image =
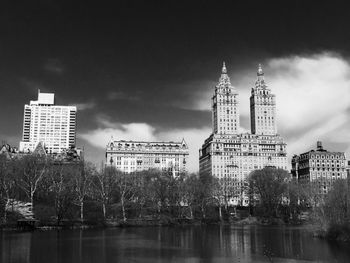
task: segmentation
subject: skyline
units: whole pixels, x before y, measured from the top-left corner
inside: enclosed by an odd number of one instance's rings
[[[185,130],[185,132],[177,131],[170,133],[163,133],[157,134],[151,126],[144,123],[135,123],[127,125],[121,125],[122,128],[126,130],[124,133],[120,130],[118,126],[114,126],[114,128],[109,128],[98,130],[91,134],[87,134],[79,135],[78,133],[78,138],[84,138],[88,141],[91,141],[94,146],[102,148],[104,153],[105,147],[99,142],[102,140],[107,142],[110,141],[111,137],[115,138],[119,140],[145,140],[156,141],[160,138],[167,138],[160,141],[181,141],[180,140],[174,139],[177,132],[177,135],[186,133],[191,135],[182,137],[188,142],[188,137],[193,136],[192,138],[197,137],[198,139],[198,132],[204,132],[205,130],[198,131],[189,130]],[[239,93],[239,103],[245,106],[242,111],[240,106],[240,115],[245,119],[245,126],[240,127],[239,133],[250,133],[250,129],[246,125],[250,125],[250,115],[249,108],[247,112],[249,101],[249,95],[243,93],[248,100],[242,102],[241,94],[237,88],[237,90]],[[304,148],[305,150],[300,152],[288,153],[288,158],[291,159],[292,155],[301,153],[315,148],[316,139],[308,144],[305,141]],[[199,110],[206,111],[211,111],[210,104],[210,100],[207,104],[204,100],[194,106],[199,108]],[[329,63],[337,60],[336,57],[323,57],[319,59],[324,63]],[[196,155],[192,154],[191,158],[193,162],[191,167],[190,165],[190,171],[193,172],[193,166],[196,165],[195,161]],[[312,64],[311,58],[303,62],[304,58],[299,61],[301,68],[305,62],[307,64]],[[287,122],[282,121],[283,125],[288,125],[282,127],[288,130],[292,126],[287,123],[292,119],[287,119]],[[316,138],[309,134],[307,134],[301,139],[307,140]],[[101,120],[101,124],[108,126],[114,125],[105,120]],[[271,61],[269,66],[276,64],[280,66],[281,61]],[[209,127],[209,133],[205,134],[205,139],[211,132],[212,127]],[[314,61],[315,65],[313,66],[319,66],[319,61]],[[93,160],[96,164],[102,160]],[[297,147],[295,143],[291,142],[292,146]],[[196,149],[192,149],[195,147],[190,147],[192,148],[191,152],[193,153]],[[337,124],[339,120],[337,118],[334,123]],[[334,150],[341,151],[338,149],[329,149],[330,150]],[[297,117],[293,121],[298,121]],[[279,113],[278,106],[277,108],[277,113]],[[288,142],[287,140],[287,151],[288,149]],[[270,83],[267,81],[268,87]],[[289,112],[281,112],[286,114]],[[301,125],[305,125],[305,123],[301,123]],[[323,125],[327,125],[330,123],[326,123]],[[191,144],[191,140],[187,143]],[[295,59],[300,60],[300,57]],[[278,80],[273,79],[274,82]],[[280,119],[277,115],[278,121]],[[290,92],[287,93],[291,96]],[[320,103],[324,103],[321,100]],[[199,104],[203,102],[203,105]],[[292,124],[296,126],[296,123]],[[278,134],[282,134],[279,131]],[[313,67],[310,68],[313,70]],[[277,101],[277,105],[279,104]],[[309,145],[309,147],[305,146]],[[278,96],[277,99],[278,102]]]
[[[17,6],[8,3],[4,4],[1,28],[4,33],[0,47],[0,86],[2,93],[0,101],[4,108],[0,114],[0,118],[7,124],[0,127],[1,138],[17,148],[22,134],[23,106],[36,97],[37,90],[56,93],[58,105],[78,105],[77,146],[84,146],[87,158],[97,163],[104,159],[105,148],[111,135],[116,139],[172,140],[179,141],[184,137],[190,148],[191,172],[198,167],[198,151],[202,143],[211,131],[210,99],[220,74],[222,61],[225,61],[232,84],[239,93],[241,124],[244,129],[249,131],[249,93],[256,79],[257,64],[262,63],[266,82],[276,96],[278,133],[286,139],[288,157],[315,148],[316,140],[322,140],[326,149],[350,153],[349,136],[350,95],[349,34],[344,26],[350,21],[344,9],[339,5],[329,6],[323,3],[313,4],[296,1],[286,6],[276,3],[237,3],[205,1],[202,5],[195,1],[188,4],[181,2],[164,5],[153,2],[121,2],[113,6],[96,6],[91,2],[70,4],[66,1],[40,2],[35,8],[28,4]],[[263,20],[261,14],[270,18]]]

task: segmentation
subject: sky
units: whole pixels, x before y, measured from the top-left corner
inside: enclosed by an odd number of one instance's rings
[[[23,114],[24,104],[36,99],[38,90],[55,93],[56,103],[62,105],[78,105],[77,146],[85,149],[85,158],[97,164],[104,160],[106,146],[112,135],[115,140],[143,140],[180,141],[184,138],[190,149],[189,171],[198,171],[198,149],[211,132],[211,97],[220,74],[223,61],[225,61],[232,84],[239,93],[241,126],[242,132],[249,131],[249,95],[255,81],[258,63],[262,63],[266,82],[276,96],[277,106],[278,133],[286,140],[288,157],[316,148],[316,141],[321,139],[325,148],[332,151],[343,151],[350,157],[350,38],[348,9],[341,2],[303,1],[181,1],[73,1],[59,0],[10,1],[4,0],[0,9],[0,121],[0,140],[17,147],[22,136]]]

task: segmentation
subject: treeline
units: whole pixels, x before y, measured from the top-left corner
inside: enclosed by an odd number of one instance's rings
[[[299,184],[296,179],[291,179],[287,172],[279,169],[267,168],[252,172],[249,177],[247,190],[251,209],[251,214],[261,217],[268,218],[281,218],[285,221],[292,221],[297,222],[302,219],[301,215],[307,213],[308,217],[308,222],[313,224],[320,231],[322,236],[326,236],[332,239],[343,239],[350,240],[350,179],[333,179],[331,186],[329,180],[323,178],[304,184]],[[326,194],[324,189],[327,189]]]
[[[338,180],[333,183],[333,187],[326,196],[319,193],[320,182],[303,185],[292,179],[287,171],[281,169],[269,168],[253,171],[243,183],[231,178],[216,179],[211,176],[198,176],[198,174],[180,174],[176,177],[167,171],[151,170],[128,174],[122,172],[112,167],[97,169],[92,163],[81,161],[67,162],[54,160],[47,156],[31,155],[25,155],[20,158],[8,158],[4,155],[0,155],[0,222],[4,224],[9,223],[14,215],[11,211],[11,203],[15,200],[30,202],[33,206],[34,216],[44,224],[52,223],[61,225],[62,221],[99,222],[105,222],[109,220],[120,222],[126,222],[131,219],[160,219],[164,218],[215,221],[232,219],[236,206],[232,207],[232,200],[236,200],[240,206],[246,213],[259,218],[280,219],[286,222],[297,222],[301,220],[301,215],[307,211],[310,215],[312,220],[324,229],[328,229],[332,226],[348,224],[350,211],[349,207],[350,201],[349,184],[348,180]]]
[[[4,155],[0,155],[0,216],[2,223],[7,223],[9,208],[14,200],[29,202],[33,205],[33,209],[36,218],[43,222],[54,221],[59,224],[64,220],[97,221],[113,219],[125,222],[131,218],[159,218],[166,216],[173,218],[207,218],[209,213],[217,213],[216,217],[222,217],[221,209],[219,214],[217,209],[219,197],[219,185],[217,180],[211,177],[200,177],[196,174],[181,174],[175,178],[168,171],[151,170],[128,174],[122,172],[112,167],[107,167],[100,170],[90,163],[82,161],[72,162],[61,162],[46,156],[26,155],[19,158],[8,158]]]

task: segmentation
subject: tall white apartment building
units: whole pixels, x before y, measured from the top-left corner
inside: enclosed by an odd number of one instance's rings
[[[248,204],[248,200],[243,193],[245,181],[250,173],[254,170],[270,166],[278,168],[287,169],[286,144],[281,136],[277,134],[275,97],[265,83],[264,74],[260,65],[257,74],[257,79],[251,93],[250,101],[251,119],[251,133],[240,133],[238,101],[238,93],[235,88],[231,85],[225,64],[224,64],[219,82],[216,86],[212,100],[213,122],[213,133],[205,141],[200,150],[200,155],[199,159],[200,165],[199,169],[200,175],[211,175],[218,178],[224,190],[225,198],[229,199],[230,203],[239,203],[243,205]]]
[[[33,152],[39,142],[43,143],[48,153],[55,154],[59,153],[75,145],[76,135],[76,113],[77,111],[76,106],[59,106],[54,104],[54,93],[40,93],[39,89],[38,96],[38,100],[29,102],[31,103],[24,106],[23,136],[18,149],[22,152]]]
[[[111,139],[106,148],[106,165],[115,167],[119,170],[126,173],[132,173],[152,169],[157,169],[171,174],[175,177],[187,171],[187,164],[189,153],[188,147],[185,141],[177,142],[156,142],[134,141],[115,140]]]

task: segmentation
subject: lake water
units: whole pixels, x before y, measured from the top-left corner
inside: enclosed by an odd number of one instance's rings
[[[152,227],[100,229],[86,230],[74,230],[23,232],[0,232],[0,262],[29,262],[38,263],[73,262],[77,263],[102,262],[203,262],[333,262],[350,262],[350,244],[339,244],[314,238],[307,232],[301,228],[286,227],[230,226],[187,226],[185,227]]]

